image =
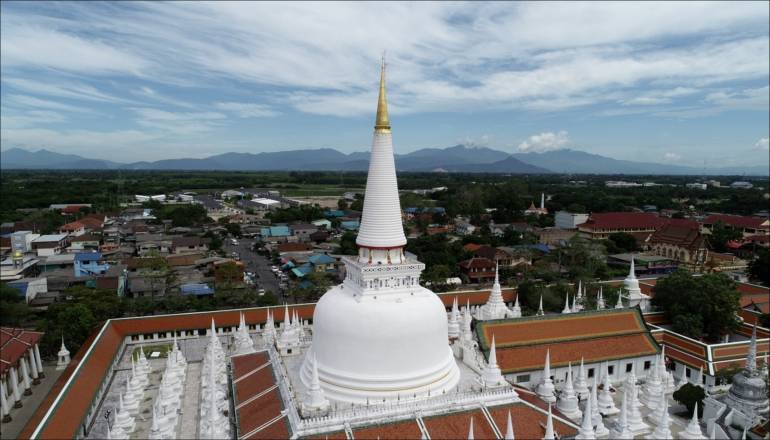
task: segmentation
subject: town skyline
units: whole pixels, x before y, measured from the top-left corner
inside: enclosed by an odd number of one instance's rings
[[[327,147],[346,153],[368,150],[368,130],[374,119],[370,103],[377,93],[375,78],[382,50],[387,50],[389,91],[396,153],[461,144],[487,146],[509,153],[545,151],[568,148],[621,159],[702,167],[755,165],[768,161],[768,5],[764,3],[711,3],[635,4],[375,4],[271,5],[249,4],[70,4],[66,9],[56,4],[7,3],[2,4],[2,148],[42,149],[126,162],[186,157],[199,158],[226,152],[258,152]],[[682,16],[691,17],[686,24],[671,25]]]

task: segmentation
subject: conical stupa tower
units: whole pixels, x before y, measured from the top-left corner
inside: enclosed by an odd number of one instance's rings
[[[385,63],[382,64],[378,106],[362,216],[357,242],[359,249],[357,257],[343,259],[346,269],[346,276],[342,285],[335,286],[325,293],[314,308],[313,348],[320,385],[328,399],[341,402],[364,403],[369,399],[396,399],[401,395],[426,396],[451,390],[459,382],[459,370],[447,340],[448,328],[445,307],[437,295],[419,284],[420,275],[425,266],[418,261],[406,259],[404,252],[406,240],[403,230],[385,85]],[[312,366],[306,358],[301,371],[302,382],[308,388],[312,381]]]

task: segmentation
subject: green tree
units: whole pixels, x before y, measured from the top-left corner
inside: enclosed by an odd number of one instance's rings
[[[340,254],[347,255],[354,255],[358,254],[358,248],[356,242],[357,234],[351,231],[346,231],[340,239],[340,246],[339,250]]]
[[[711,229],[711,234],[707,236],[708,238],[708,242],[712,249],[718,252],[725,252],[727,249],[727,242],[730,241],[742,239],[742,233],[739,231],[731,227],[726,225],[720,221],[717,221]]]
[[[46,333],[40,346],[46,354],[52,356],[58,351],[62,335],[69,350],[74,354],[81,347],[83,343],[97,326],[98,322],[87,305],[79,303],[53,303],[48,309],[42,330]]]
[[[756,258],[749,263],[749,276],[754,280],[758,281],[767,286],[770,286],[770,250],[761,248],[757,250]]]
[[[632,235],[622,232],[614,233],[609,235],[608,239],[614,243],[621,251],[626,252],[633,252],[638,250],[636,239]]]
[[[346,200],[341,198],[341,199],[338,200],[337,206],[339,210],[343,210],[343,211],[348,209],[348,204]]]
[[[235,223],[229,223],[225,225],[225,227],[229,234],[235,237],[241,237],[241,227],[239,224]]]
[[[679,403],[685,405],[690,415],[692,415],[694,411],[696,402],[698,405],[698,417],[701,417],[703,412],[703,400],[706,396],[705,390],[700,386],[688,383],[673,393],[672,397]]]
[[[740,309],[740,294],[736,289],[735,283],[726,275],[719,273],[711,274],[695,277],[688,271],[681,269],[666,277],[660,279],[654,288],[654,295],[652,301],[652,305],[661,309],[674,326],[675,330],[693,338],[704,337],[710,341],[718,341],[725,334],[737,329],[739,325],[737,314]]]
[[[0,323],[4,326],[10,326],[14,327],[23,326],[29,318],[30,314],[29,308],[26,303],[24,295],[17,289],[7,285],[6,283],[0,283],[0,310],[3,310],[0,314]]]

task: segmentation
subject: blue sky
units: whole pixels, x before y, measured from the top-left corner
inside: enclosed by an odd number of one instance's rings
[[[228,151],[255,152],[303,148],[334,147],[345,153],[369,148],[375,109],[380,56],[387,51],[388,88],[396,152],[464,143],[487,146],[510,152],[571,148],[619,158],[702,166],[753,165],[768,163],[770,38],[768,2],[516,3],[227,3],[175,2],[170,3],[2,2],[1,149],[19,147],[32,150],[41,148],[118,161],[153,160],[176,157],[201,157]]]

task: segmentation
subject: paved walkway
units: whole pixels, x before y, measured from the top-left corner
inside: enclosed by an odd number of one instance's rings
[[[182,403],[182,408],[180,434],[179,438],[184,439],[198,439],[199,415],[200,390],[201,386],[200,376],[203,364],[200,361],[195,363],[188,363],[185,385],[184,396]]]
[[[63,370],[59,371],[55,370],[55,365],[47,365],[43,365],[45,375],[40,384],[32,386],[32,395],[28,396],[22,396],[23,408],[13,408],[10,413],[12,421],[5,423],[0,423],[0,438],[5,439],[13,439],[17,438],[19,434],[51,389]]]

